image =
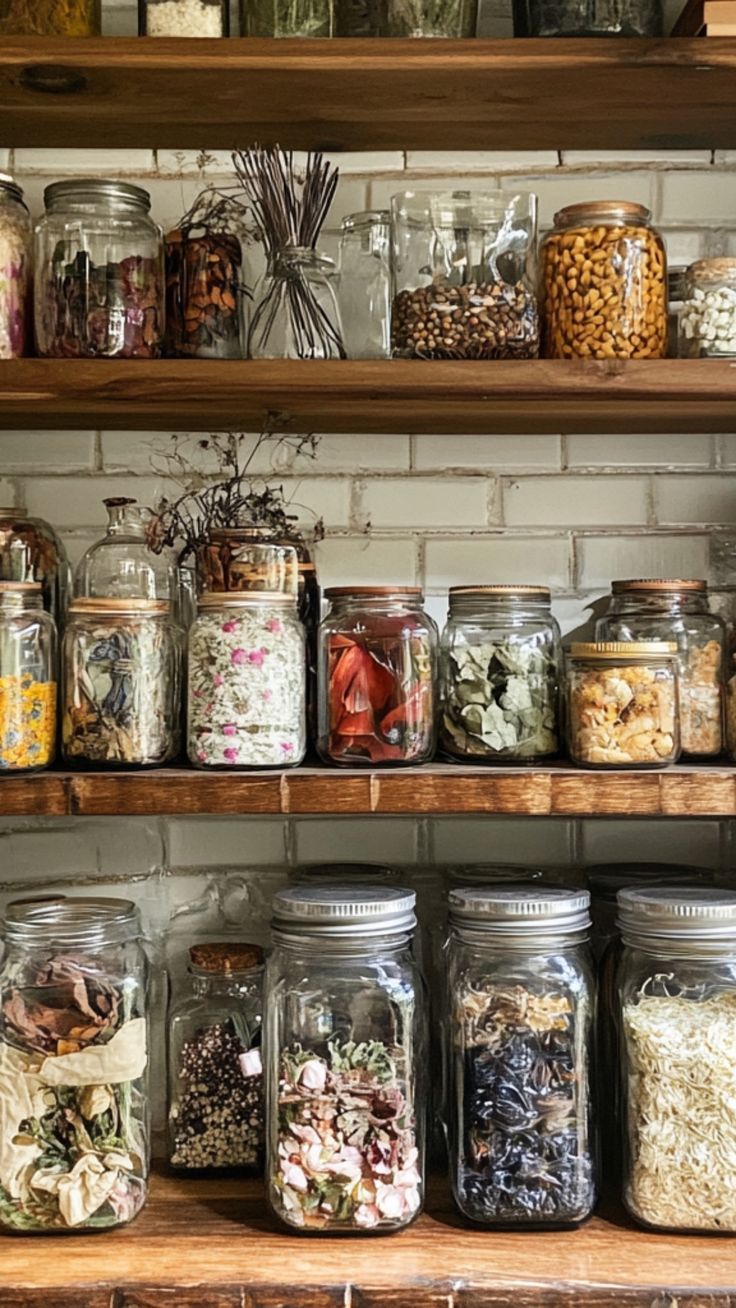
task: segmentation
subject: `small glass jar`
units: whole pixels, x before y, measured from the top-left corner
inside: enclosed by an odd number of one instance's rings
[[[180,729],[183,634],[174,623],[167,603],[152,600],[83,598],[72,600],[63,645],[62,747],[64,760],[77,766],[102,767],[159,767],[177,757],[180,746]]]
[[[36,0],[31,4],[24,0],[7,0],[0,11],[0,36],[83,37],[101,35],[101,0]]]
[[[244,295],[242,246],[235,233],[202,224],[195,227],[183,226],[168,232],[165,238],[167,352],[175,357],[218,358],[242,358],[244,354],[242,300]],[[148,12],[179,8],[182,0],[151,0]],[[220,6],[209,0],[183,0],[185,5],[203,10],[218,10]]]
[[[623,890],[619,893],[619,922],[624,948],[618,976],[618,1023],[620,1031],[625,1204],[636,1221],[658,1230],[736,1232],[736,1197],[733,1184],[733,1158],[736,1151],[736,1099],[733,1088],[736,1035],[736,893],[704,888],[685,890],[679,887]]]
[[[96,179],[57,182],[44,189],[46,212],[36,227],[34,294],[36,348],[40,357],[158,358],[162,353],[164,321],[164,287],[162,233],[149,216],[151,200],[146,189],[127,183]]]
[[[423,595],[419,587],[360,586],[331,588],[324,593],[331,606],[320,627],[318,752],[324,761],[346,766],[419,764],[429,761],[435,750],[438,629],[423,609]]]
[[[188,673],[188,756],[193,765],[205,768],[281,768],[299,765],[306,751],[306,665],[304,630],[297,616],[296,599],[287,595],[255,592],[240,594],[204,594],[198,601],[199,614],[189,634]]]
[[[211,38],[225,37],[229,35],[229,0],[138,0],[138,30],[140,36],[159,37],[188,37]]]
[[[0,583],[0,772],[32,771],[49,766],[54,761],[57,714],[57,636],[53,618],[44,611],[41,585],[37,583]]]
[[[129,1223],[146,1201],[150,1158],[150,1114],[147,1075],[149,1055],[149,961],[143,944],[139,911],[130,900],[65,896],[18,900],[7,905],[0,927],[5,946],[0,971],[0,1115],[3,1126],[3,1145],[0,1160],[0,1227],[22,1232],[101,1231]]]
[[[655,37],[663,35],[663,0],[513,0],[514,37],[581,37],[590,36]]]
[[[682,307],[679,315],[678,336],[678,353],[681,358],[736,357],[736,258],[723,257],[697,261],[689,266],[685,274]]]
[[[441,643],[441,710],[440,745],[448,757],[465,762],[533,762],[559,752],[559,706],[562,660],[560,630],[551,610],[551,598],[548,588],[535,586],[494,585],[450,588],[449,612]]]
[[[367,211],[343,217],[340,246],[338,297],[345,349],[348,359],[390,358],[391,283],[390,262],[391,240],[391,215],[389,211]]]
[[[291,4],[283,0],[275,3],[264,0],[239,0],[241,35],[246,37],[277,38],[309,38],[330,37],[334,36],[334,0],[292,0]]]
[[[23,191],[10,176],[0,172],[0,359],[10,359],[22,357],[29,351],[32,267],[32,231],[30,215],[23,198]],[[0,34],[3,34],[3,20],[0,16]]]
[[[463,1216],[486,1226],[555,1227],[577,1225],[591,1215],[596,1197],[596,1159],[591,1097],[595,987],[587,940],[589,895],[584,891],[530,885],[524,888],[455,890],[451,892],[447,990],[450,1168],[454,1198]]]
[[[265,1024],[267,1131],[266,1187],[269,1206],[280,1223],[292,1231],[358,1234],[362,1232],[386,1233],[404,1228],[418,1216],[423,1205],[426,1053],[426,1019],[423,984],[409,946],[415,925],[415,893],[381,885],[353,887],[296,887],[278,892],[274,900],[272,931],[273,951],[267,962]]]
[[[183,1171],[260,1170],[263,1162],[264,1138],[263,1083],[261,1048],[263,952],[259,945],[217,942],[191,946],[187,990],[170,1009],[168,1031],[169,1119],[169,1160],[172,1167]]]
[[[627,202],[601,201],[571,205],[555,214],[554,226],[541,243],[544,355],[548,358],[665,358],[668,350],[668,288],[665,248],[661,235],[651,226],[651,212],[642,205]]]
[[[654,768],[676,763],[681,753],[678,686],[679,663],[676,643],[664,641],[610,642],[575,643],[571,646],[567,661],[567,720],[568,748],[571,760],[579,766],[595,768]]]
[[[334,262],[313,249],[290,247],[269,254],[268,265],[255,290],[248,334],[248,357],[253,358],[288,359],[320,359],[345,358],[345,351],[334,284],[336,271]]]
[[[150,548],[146,529],[150,513],[138,506],[136,499],[120,497],[103,500],[108,516],[108,522],[105,535],[88,549],[78,564],[74,576],[74,592],[77,597],[156,600],[168,602],[176,612],[179,601],[179,577],[175,554],[170,549],[157,554]]]
[[[277,540],[274,530],[265,526],[213,528],[210,532],[207,540],[197,551],[197,580],[199,593],[234,593],[266,591],[296,597],[298,593],[298,560],[295,546]]]
[[[530,193],[443,191],[403,192],[392,197],[393,235],[392,266],[394,297],[392,308],[392,346],[394,357],[436,359],[505,359],[538,357],[539,349],[536,255],[537,197]]]
[[[648,640],[675,641],[679,651],[679,705],[682,754],[697,760],[719,756],[724,747],[724,678],[727,650],[727,632],[723,620],[709,611],[707,582],[700,580],[627,580],[613,582],[608,611],[596,624],[596,640],[622,642]]]
[[[18,583],[37,582],[41,583],[44,608],[50,613],[59,629],[64,625],[70,587],[70,569],[65,547],[54,529],[42,519],[30,516],[24,507],[0,507],[0,581]]]

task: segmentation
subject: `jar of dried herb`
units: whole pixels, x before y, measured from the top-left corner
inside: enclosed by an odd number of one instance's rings
[[[138,909],[129,900],[71,896],[18,900],[7,906],[0,928],[5,947],[0,970],[0,1121],[4,1125],[0,1158],[0,1225],[17,1232],[101,1231],[126,1224],[136,1216],[146,1201],[150,1152],[150,1102],[147,1087],[149,968]]]
[[[426,1029],[423,986],[410,946],[415,924],[415,893],[386,885],[332,886],[296,887],[279,892],[274,899],[272,930],[273,951],[267,964],[265,1026],[267,1129],[266,1185],[270,1208],[281,1224],[292,1231],[335,1233],[390,1232],[404,1228],[417,1217],[423,1204]]]
[[[30,311],[32,256],[32,234],[30,214],[24,202],[22,189],[6,174],[0,172],[0,360],[21,357],[27,353],[30,333]],[[3,30],[2,20],[0,16],[0,35]]]
[[[591,1098],[592,1045],[595,991],[591,957],[588,950],[589,893],[529,883],[526,887],[451,890],[447,985],[450,1171],[455,1200],[463,1215],[487,1226],[553,1227],[578,1225],[592,1213],[596,1196],[594,1131]]]
[[[54,619],[44,611],[41,584],[32,582],[20,583],[0,582],[0,771],[14,772],[37,770],[53,763],[56,741],[57,699],[57,637]]]

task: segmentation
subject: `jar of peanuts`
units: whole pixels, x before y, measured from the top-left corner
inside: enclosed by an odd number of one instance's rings
[[[644,206],[632,203],[607,201],[578,204],[566,207],[555,215],[554,226],[541,245],[543,345],[546,358],[642,359],[666,357],[668,342],[668,303],[666,258],[663,238],[651,227],[651,214]]]
[[[575,764],[586,767],[643,768],[661,767],[676,762],[680,754],[678,678],[678,648],[676,642],[656,641],[621,642],[609,641],[573,644],[567,658],[567,725],[569,754]]]

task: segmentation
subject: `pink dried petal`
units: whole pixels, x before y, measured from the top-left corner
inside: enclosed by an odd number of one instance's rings
[[[275,618],[270,618],[265,625],[268,631],[274,634],[281,634],[283,631],[283,625],[279,619]]]
[[[226,724],[222,727],[222,731],[225,736],[232,737],[237,735],[237,727],[233,724]]]
[[[239,746],[225,748],[223,752],[226,760],[231,763],[236,763],[239,752]]]
[[[260,1049],[256,1048],[243,1052],[239,1057],[239,1062],[241,1073],[247,1078],[261,1075],[263,1071],[261,1053]]]

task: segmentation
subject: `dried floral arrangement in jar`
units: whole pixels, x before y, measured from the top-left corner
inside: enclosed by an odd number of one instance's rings
[[[174,228],[164,238],[166,281],[166,323],[168,351],[175,356],[207,358],[239,358],[243,356],[242,327],[242,299],[247,292],[242,280],[243,266],[242,240],[247,234],[247,208],[235,197],[211,187],[204,190]],[[148,6],[149,14],[162,8],[159,3]],[[217,6],[210,3],[201,8],[217,11]]]
[[[557,721],[558,673],[553,648],[512,638],[501,643],[456,643],[445,653],[443,682],[442,742],[448,753],[456,757],[483,758],[536,758],[556,753],[559,747]]]

